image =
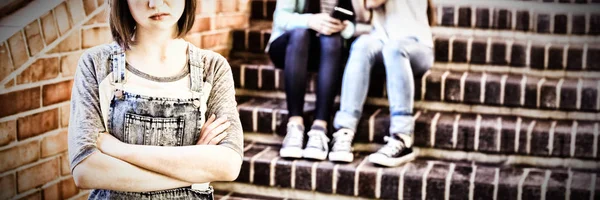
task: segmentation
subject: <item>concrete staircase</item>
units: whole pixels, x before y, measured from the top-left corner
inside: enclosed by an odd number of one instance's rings
[[[366,198],[403,199],[600,199],[600,158],[598,154],[600,126],[600,12],[593,10],[600,7],[597,0],[501,0],[487,1],[465,0],[458,1],[435,0],[439,25],[433,28],[436,62],[432,70],[416,81],[415,112],[415,150],[419,156],[418,160],[396,168],[383,168],[367,163],[364,157],[384,144],[383,137],[388,134],[389,114],[383,65],[375,68],[372,74],[368,99],[355,138],[355,161],[349,164],[303,160],[290,160],[277,157],[287,121],[283,71],[275,68],[263,52],[270,35],[272,15],[276,4],[276,0],[251,0],[251,27],[233,32],[233,48],[229,60],[233,71],[240,115],[245,133],[245,152],[242,172],[235,183],[212,183],[218,190],[266,196],[284,199],[343,199]],[[305,120],[311,120],[314,112],[316,74],[311,74],[305,108]]]

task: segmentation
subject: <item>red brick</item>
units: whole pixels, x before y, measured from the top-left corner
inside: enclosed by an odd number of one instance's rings
[[[63,199],[65,198],[61,198],[60,188],[59,187],[59,183],[56,183],[52,185],[44,188],[43,187],[43,191],[42,191],[44,199],[47,200]]]
[[[212,33],[203,35],[202,40],[202,48],[205,49],[216,47],[222,45],[227,45],[227,44],[229,40],[229,32],[218,32],[216,33]]]
[[[28,143],[20,144],[14,147],[0,151],[0,160],[3,160],[0,163],[0,171],[5,172],[23,165],[31,163],[39,159],[39,141],[33,141]]]
[[[15,141],[16,137],[16,121],[12,120],[14,121],[1,122],[0,125],[0,146],[3,146]]]
[[[53,49],[48,53],[61,53],[75,51],[80,50],[82,42],[81,41],[81,34],[80,30],[77,30],[73,32],[62,41]]]
[[[238,14],[220,15],[218,16],[215,24],[217,25],[216,29],[227,28],[232,28],[239,29],[244,28],[247,26],[248,22],[248,18],[246,14],[244,13],[236,13]]]
[[[240,12],[249,13],[250,3],[252,1],[248,0],[238,0],[239,2],[238,7],[238,11]]]
[[[194,45],[198,47],[201,47],[202,41],[202,34],[200,33],[191,33],[187,35],[186,34],[185,40],[186,40]]]
[[[211,30],[211,20],[212,18],[208,16],[196,16],[194,23],[194,25],[191,30],[190,32],[193,33],[203,32],[206,31]]]
[[[83,0],[83,4],[85,13],[85,15],[90,15],[92,12],[96,10],[96,1],[94,0]]]
[[[8,43],[9,45],[13,63],[15,67],[16,68],[17,68],[24,64],[29,58],[25,44],[24,37],[23,39],[23,34],[20,30],[8,39]]]
[[[74,76],[78,63],[80,56],[81,58],[82,51],[77,51],[79,52],[75,52],[67,54],[61,57],[60,62],[61,73],[63,77],[64,77]]]
[[[42,140],[41,145],[41,154],[42,158],[52,156],[60,153],[66,151],[68,146],[67,141],[67,135],[68,137],[67,131],[62,131],[57,134],[45,136]]]
[[[64,152],[60,157],[61,173],[62,176],[70,175],[71,174],[69,161],[68,158],[68,152]]]
[[[109,15],[109,13],[107,9],[104,9],[101,11],[85,23],[85,25],[99,24],[104,23],[108,23]]]
[[[77,24],[84,20],[86,16],[85,9],[82,0],[67,0],[69,11],[69,12],[71,15],[73,24]]]
[[[201,3],[202,5],[202,0],[196,0],[197,3],[196,10],[195,14],[199,14],[202,12],[201,5],[202,7]]]
[[[8,103],[0,103],[0,118],[22,112],[38,108],[40,107],[40,98],[41,96],[39,87],[32,88],[13,92],[0,95],[0,102],[10,102]]]
[[[112,36],[110,30],[111,29],[107,26],[103,27],[96,27],[92,28],[84,29],[82,31],[83,48],[88,48],[96,46],[102,44],[108,43],[112,41]]]
[[[44,48],[44,44],[41,33],[39,21],[36,19],[25,27],[24,30],[27,42],[29,49],[29,53],[32,57],[36,55]]]
[[[70,30],[72,25],[71,24],[70,15],[67,9],[67,5],[66,2],[61,3],[61,4],[54,8],[54,13],[56,17],[58,28],[60,35],[64,35],[66,32]]]
[[[75,196],[79,191],[79,190],[75,184],[74,180],[72,177],[61,181],[60,184],[61,191],[62,195],[62,198],[65,199]]]
[[[0,192],[0,199],[9,199],[14,196],[15,196],[16,193],[15,176],[14,174],[9,174],[3,177],[0,177]]]
[[[41,191],[36,191],[38,192],[35,192],[25,197],[19,200],[42,200],[42,196]]]
[[[230,57],[229,56],[230,49],[225,47],[220,47],[222,48],[216,48],[210,49],[213,51],[221,55],[226,58]]]
[[[83,192],[75,199],[72,200],[87,200],[90,193],[90,191],[86,191],[84,192]]]
[[[68,126],[70,115],[70,105],[65,105],[60,107],[60,127],[65,128],[69,127]]]
[[[58,57],[53,57],[49,58],[44,58],[36,60],[36,61],[20,74],[16,78],[18,84],[31,83],[46,80],[52,79],[57,77],[59,73],[59,62]]]
[[[218,11],[216,12],[235,12],[237,8],[237,0],[219,0],[218,3]]]
[[[198,8],[200,9],[200,13],[207,14],[213,14],[217,13],[217,1],[219,0],[200,0],[202,1],[198,1]]]
[[[18,140],[24,140],[24,139],[39,135],[52,130],[58,129],[58,109],[54,109],[38,113],[18,119],[17,124],[17,132]]]
[[[10,57],[9,52],[8,46],[6,42],[4,42],[0,44],[0,80],[4,80],[8,75],[14,71],[14,68]]]
[[[53,84],[48,85],[44,85],[42,89],[43,102],[43,106],[59,103],[70,100],[71,94],[71,90],[73,83],[72,79],[67,81],[65,81]]]
[[[5,84],[5,89],[7,89],[13,87],[15,84],[15,79],[13,78],[9,80],[10,81]]]
[[[37,187],[41,186],[44,184],[59,178],[59,168],[57,159],[54,159],[47,161],[17,172],[17,179],[18,191],[19,193]]]
[[[42,30],[44,38],[46,42],[46,44],[50,44],[55,41],[58,37],[58,30],[54,16],[52,11],[50,11],[44,15],[40,18],[41,20]]]

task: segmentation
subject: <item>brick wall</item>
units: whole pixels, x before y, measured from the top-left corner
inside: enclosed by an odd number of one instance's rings
[[[66,0],[44,13],[30,12],[37,18],[0,44],[0,199],[86,199],[88,192],[77,189],[70,174],[67,151],[67,131],[69,116],[69,103],[74,72],[80,55],[88,48],[112,41],[107,20],[107,0]],[[196,23],[192,31],[185,39],[200,47],[216,51],[227,56],[231,45],[230,33],[232,29],[248,27],[249,0],[198,0]]]

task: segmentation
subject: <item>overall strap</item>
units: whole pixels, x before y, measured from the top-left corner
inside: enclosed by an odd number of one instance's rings
[[[112,53],[110,57],[111,67],[112,72],[113,76],[113,83],[117,88],[118,89],[122,90],[123,88],[123,84],[125,81],[125,68],[126,62],[125,57],[125,53],[121,47],[116,43],[112,43],[111,46]]]
[[[203,76],[204,72],[204,56],[200,55],[199,56],[200,52],[193,47],[195,46],[188,44],[188,61],[190,69],[190,79],[191,87],[190,87],[192,91],[194,100],[195,99],[200,99],[202,95]]]

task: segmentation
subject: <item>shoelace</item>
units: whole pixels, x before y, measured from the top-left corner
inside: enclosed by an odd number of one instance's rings
[[[327,149],[329,140],[323,131],[318,131],[312,130],[307,133],[309,137],[309,139],[307,143],[307,147],[320,147],[320,149]]]
[[[303,135],[303,131],[297,127],[293,126],[288,126],[286,136],[283,143],[290,146],[302,146]]]
[[[352,137],[349,132],[345,131],[339,131],[333,134],[333,142],[332,151],[350,151],[351,149]]]
[[[395,155],[399,153],[404,147],[404,145],[401,141],[391,137],[387,136],[385,136],[383,140],[387,142],[378,152],[390,157]]]

